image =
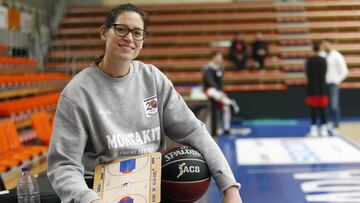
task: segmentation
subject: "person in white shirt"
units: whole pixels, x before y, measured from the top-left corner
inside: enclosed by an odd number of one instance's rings
[[[322,40],[321,44],[323,51],[323,53],[326,58],[327,64],[326,81],[330,103],[329,108],[329,115],[333,121],[333,125],[332,134],[338,134],[340,114],[339,87],[341,83],[347,76],[349,71],[344,58],[343,55],[333,48],[331,40],[327,39]]]

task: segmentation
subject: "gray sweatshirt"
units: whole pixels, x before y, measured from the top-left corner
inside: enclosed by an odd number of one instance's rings
[[[154,66],[137,61],[132,61],[128,75],[121,78],[114,78],[103,73],[95,64],[83,70],[74,77],[63,90],[58,103],[48,157],[48,177],[54,189],[64,203],[71,202],[81,202],[88,203],[100,197],[87,186],[84,179],[84,175],[93,175],[96,165],[112,161],[116,159],[128,156],[160,151],[165,148],[164,138],[165,134],[174,141],[192,146],[202,153],[206,160],[211,173],[218,187],[222,191],[231,186],[238,185],[226,160],[218,146],[207,131],[203,123],[199,121],[189,109],[168,78]]]

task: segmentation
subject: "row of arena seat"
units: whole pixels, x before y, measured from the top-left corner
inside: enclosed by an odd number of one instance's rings
[[[165,59],[161,60],[145,60],[145,62],[151,64],[155,64],[161,70],[165,72],[180,71],[201,71],[203,66],[207,61],[206,59]],[[297,59],[288,61],[284,61],[280,59],[275,57],[276,58],[268,58],[266,61],[267,69],[281,69],[285,71],[292,71],[290,72],[299,71],[303,71],[304,63],[304,59]],[[78,71],[90,65],[93,61],[85,61],[81,62],[75,62],[70,64],[66,62],[50,63],[46,64],[48,69],[66,69],[70,67]],[[360,56],[356,55],[346,55],[345,57],[347,65],[351,68],[354,67],[358,67],[360,64]],[[224,68],[227,70],[236,70],[236,67],[229,61],[224,61]],[[252,64],[252,60],[249,60],[248,64]],[[307,53],[303,55],[307,55]]]
[[[5,101],[0,102],[0,116],[10,116],[10,117],[22,114],[30,116],[31,112],[31,111],[35,111],[40,110],[48,106],[55,106],[57,103],[59,97],[59,93],[51,93],[49,94],[39,95],[28,97],[17,99]],[[16,121],[17,119],[13,120]]]
[[[208,34],[221,32],[223,33],[250,32],[269,32],[292,33],[303,33],[307,31],[317,31],[338,30],[342,30],[357,29],[360,25],[360,20],[335,21],[337,22],[332,21],[314,22],[309,22],[301,27],[282,27],[273,22],[265,23],[257,23],[259,22],[251,23],[229,23],[213,24],[213,23],[205,25],[201,24],[202,25],[154,25],[149,28],[149,32],[155,35],[160,35],[181,34],[185,35],[194,34]],[[78,36],[97,36],[99,33],[99,27],[78,27],[76,28],[63,28],[59,29],[59,36],[63,39],[68,39],[74,38]]]
[[[139,58],[143,59],[150,58],[154,59],[158,58],[162,59],[167,58],[179,58],[183,57],[196,58],[200,58],[207,57],[214,51],[221,51],[224,55],[228,55],[227,54],[229,47],[220,47],[198,46],[188,46],[184,47],[148,47],[143,49],[139,56]],[[65,50],[53,51],[48,54],[48,58],[56,58],[59,62],[60,58],[66,60],[69,56],[81,58],[79,57],[92,59],[96,56],[102,54],[103,50],[96,48],[92,49],[83,49],[75,50],[77,49],[67,51]],[[269,46],[269,52],[270,56],[277,55],[280,51],[280,47],[275,45]]]
[[[41,82],[45,82],[64,81],[68,81],[71,77],[67,75],[62,73],[35,73],[33,74],[27,74],[7,75],[0,75],[0,85],[1,87],[6,86],[4,87],[16,84],[17,85],[21,84],[25,84],[29,85],[32,83]]]
[[[268,71],[258,71],[246,72],[232,71],[228,71],[224,73],[224,81],[228,84],[238,84],[243,83],[247,84],[252,83],[263,83],[261,84],[270,83],[281,83],[284,78],[284,72],[280,70],[270,70]],[[186,72],[180,72],[176,73],[172,72],[166,74],[168,78],[176,84],[182,85],[186,85],[197,84],[201,83],[203,76],[201,72],[194,72],[190,73]]]
[[[140,6],[150,14],[169,13],[219,13],[239,11],[275,11],[280,9],[292,11],[296,6],[295,2],[292,7],[285,4],[277,3],[279,4],[274,4],[273,1],[249,1],[245,2],[225,3],[212,3],[178,4],[162,4],[161,6],[147,5],[142,5]],[[316,1],[310,0],[308,1],[304,1],[304,3],[300,4],[300,8],[304,7],[308,10],[328,10],[333,9],[356,8],[360,8],[360,2],[356,0],[324,1]],[[67,14],[70,16],[105,16],[111,7],[103,7],[86,6],[82,7],[75,7],[69,8]]]
[[[252,12],[246,13],[242,12],[234,13],[218,13],[210,14],[196,13],[191,15],[185,14],[169,14],[155,15],[150,17],[151,23],[158,24],[163,24],[176,23],[180,24],[189,23],[206,23],[210,21],[215,23],[228,22],[236,22],[269,21],[273,21],[275,22],[278,18],[275,11],[265,11],[263,12]],[[66,27],[77,25],[80,25],[84,23],[88,25],[94,25],[98,26],[103,22],[104,18],[102,15],[98,17],[68,17],[64,18],[63,22]]]
[[[274,6],[272,1],[259,1],[255,2],[249,2],[227,3],[199,3],[177,4],[162,4],[161,6],[147,5],[140,5],[140,7],[146,11],[151,15],[153,14],[166,13],[174,14],[179,13],[202,13],[215,12],[220,13],[230,11],[249,11],[270,10],[275,10],[275,6]],[[105,16],[107,12],[112,8],[107,6],[100,7],[88,6],[82,7],[72,7],[67,10],[67,16]]]
[[[33,59],[25,58],[21,57],[17,57],[1,56],[0,59],[0,65],[1,69],[3,67],[21,66],[25,66],[31,68],[37,65],[37,61]]]
[[[250,91],[282,91],[288,89],[288,86],[284,84],[248,84],[244,85],[226,85],[224,88],[225,91],[228,92]],[[193,91],[193,87],[184,87],[178,86],[180,87],[176,87],[176,90],[185,97],[186,97]]]
[[[242,84],[247,84],[254,85],[258,84],[262,85],[267,84],[274,84],[297,85],[304,85],[306,82],[305,76],[302,74],[293,74],[278,70],[270,70],[268,71],[261,71],[245,72],[231,71],[225,72],[224,76],[224,80],[227,84],[231,85]],[[197,72],[190,73],[184,72],[179,72],[177,73],[167,73],[167,77],[175,83],[181,85],[186,85],[197,84],[201,83],[202,79],[202,74]],[[357,87],[358,82],[360,78],[360,71],[357,67],[350,70],[351,74],[347,77],[346,82],[342,87],[345,88]]]
[[[147,63],[151,64],[155,64],[161,70],[166,72],[177,71],[198,71],[202,70],[203,65],[209,60],[205,59],[157,59],[159,60],[153,59],[143,60]],[[69,63],[67,62],[58,62],[50,63],[46,64],[47,69],[51,70],[52,69],[60,69],[64,70],[70,67],[78,71],[92,64],[94,61],[86,61]],[[276,58],[268,58],[266,61],[267,67],[271,69],[279,69],[282,64],[280,60]],[[224,68],[231,70],[237,68],[228,60],[224,62]],[[249,60],[248,64],[252,64],[252,61]]]
[[[180,34],[190,34],[199,33],[203,34],[223,32],[222,33],[230,32],[234,33],[235,32],[277,32],[277,23],[261,23],[255,22],[257,23],[235,23],[231,23],[225,24],[223,23],[219,24],[197,25],[153,25],[149,27],[149,32],[154,35],[159,34],[159,35]],[[99,34],[99,27],[91,27],[89,28],[85,27],[83,28],[79,27],[76,28],[60,28],[58,33],[59,37],[63,37],[65,39],[74,37],[79,36],[94,36]]]
[[[291,61],[287,64],[283,65],[283,67],[282,69],[288,72],[303,72],[304,70],[304,61],[302,60],[293,60],[295,61]],[[360,59],[359,55],[345,55],[345,59],[347,64],[350,69],[356,68],[360,66]]]
[[[8,99],[21,97],[25,96],[42,94],[47,93],[60,91],[66,84],[70,80],[70,76],[62,73],[37,73],[33,74],[22,74],[0,75],[0,101]]]
[[[290,45],[297,44],[310,44],[312,40],[314,41],[318,41],[322,39],[332,39],[341,42],[351,42],[356,41],[360,39],[360,33],[352,31],[347,31],[345,32],[329,32],[311,33],[307,36],[301,36],[295,35],[295,37],[289,36],[288,35],[289,39],[280,39],[279,34],[269,33],[264,33],[263,36],[264,40],[272,44]],[[209,35],[199,36],[194,35],[190,36],[151,36],[146,39],[145,48],[146,51],[146,47],[172,45],[177,46],[181,46],[190,45],[188,46],[200,45],[205,46],[213,43],[232,40],[234,38],[234,34],[213,34]],[[64,39],[55,39],[53,43],[53,50],[62,50],[66,49],[73,50],[71,49],[78,50],[82,48],[88,49],[89,48],[102,48],[102,43],[97,36],[90,38],[79,38],[63,40]],[[245,33],[244,36],[245,41],[250,42],[254,41],[254,35]]]
[[[24,72],[29,73],[36,72],[36,67],[38,62],[36,60],[27,58],[20,57],[4,56],[0,56],[0,74],[7,74],[26,73]]]
[[[288,22],[303,22],[307,19],[311,21],[313,20],[346,19],[352,20],[360,17],[360,12],[356,10],[328,10],[326,11],[307,11],[304,15],[296,13],[283,15],[279,15],[276,11],[248,12],[220,13],[211,13],[213,14],[205,13],[196,13],[191,15],[185,14],[163,14],[151,16],[151,23],[158,24],[164,24],[175,23],[179,24],[192,23],[192,24],[197,23],[206,23],[211,22],[215,23],[228,22],[239,22],[270,21],[277,22],[275,21]],[[93,25],[99,26],[103,22],[104,18],[103,16],[93,17],[80,17],[82,16],[72,17],[68,17],[64,18],[63,22],[63,26],[69,27],[83,25],[85,22],[88,26]]]
[[[141,59],[154,58],[152,59],[161,58],[163,59],[168,58],[179,58],[183,57],[194,58],[200,58],[209,56],[213,51],[221,51],[226,57],[228,53],[228,47],[219,47],[197,46],[186,46],[184,47],[163,47],[165,48],[158,47],[154,48],[150,47],[146,48],[140,53],[139,58]],[[76,49],[67,51],[63,50],[53,51],[48,54],[49,58],[56,58],[57,61],[66,60],[70,57],[83,58],[87,58],[90,62],[96,56],[102,54],[103,50],[95,48],[93,49],[82,49],[76,50]],[[306,58],[310,56],[312,52],[310,47],[306,47],[302,49],[288,50],[281,50],[281,47],[276,45],[271,45],[269,48],[269,56],[274,56],[279,55],[283,58]],[[360,53],[359,45],[351,43],[346,44],[343,43],[339,44],[334,44],[335,49],[339,50],[342,53],[348,54],[355,53]],[[310,45],[310,42],[304,42],[303,45]],[[249,46],[248,50],[251,50],[251,46]]]

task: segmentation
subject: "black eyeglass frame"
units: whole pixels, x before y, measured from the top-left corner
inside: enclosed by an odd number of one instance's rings
[[[145,30],[138,28],[130,29],[127,25],[121,24],[111,24],[111,26],[107,26],[114,29],[114,32],[117,36],[124,37],[126,36],[131,32],[133,39],[137,41],[141,41],[145,39],[148,35],[148,32]],[[125,35],[121,35],[116,32],[116,26],[120,26],[119,25],[124,27],[128,30]],[[143,32],[144,34],[142,39],[137,39],[134,37],[134,33],[132,33],[136,30],[139,30]]]

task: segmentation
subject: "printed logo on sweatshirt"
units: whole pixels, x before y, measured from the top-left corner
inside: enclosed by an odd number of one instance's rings
[[[153,96],[152,96],[143,100],[143,104],[146,116],[147,117],[149,117],[156,116],[158,112],[158,105],[157,96],[155,95]]]
[[[135,148],[139,147],[139,150],[136,151],[135,154],[140,152],[141,153],[149,153],[154,151],[153,147],[149,149],[144,148],[144,146],[153,143],[158,143],[160,140],[160,128],[158,125],[158,127],[127,133],[119,133],[106,135],[106,136],[108,143],[108,148],[110,149],[123,148]]]

